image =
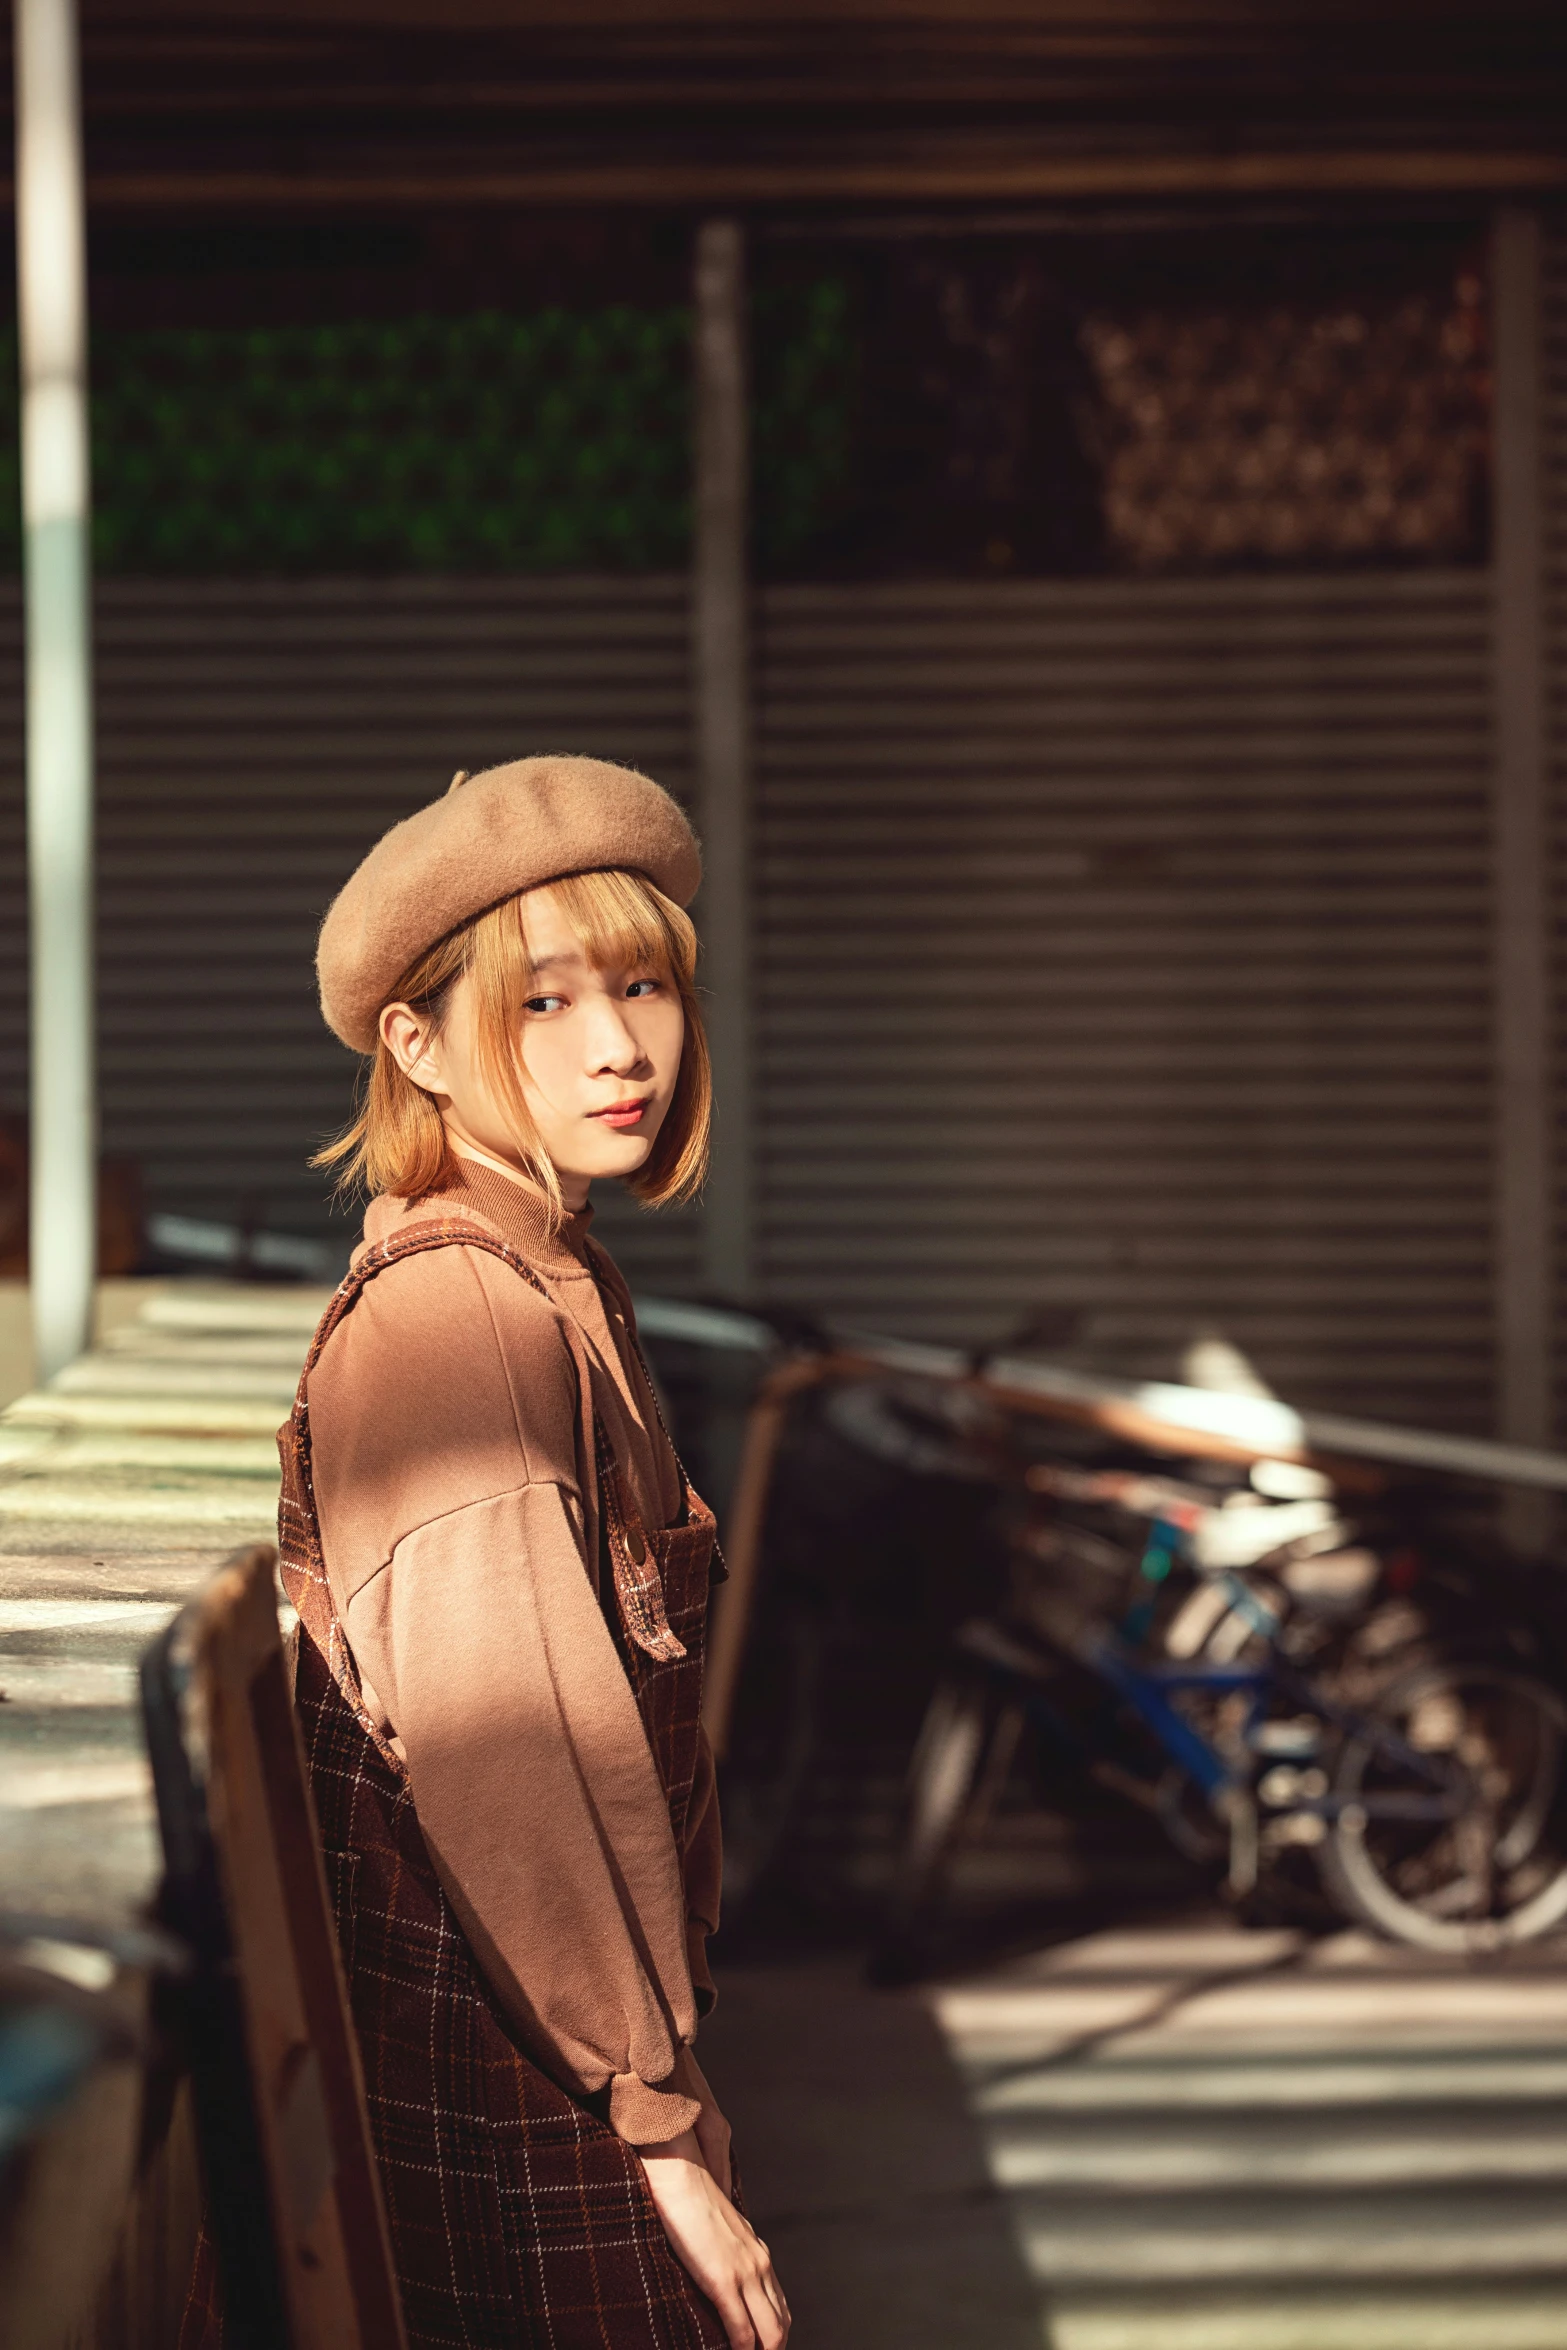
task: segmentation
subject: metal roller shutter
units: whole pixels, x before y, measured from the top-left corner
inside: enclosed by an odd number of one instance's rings
[[[1491,1376],[1488,923],[1488,581],[1474,573],[1264,581],[783,587],[759,596],[757,682],[762,1289],[881,1326],[977,1340],[1001,1334],[1036,1304],[1083,1307],[1105,1355],[1160,1365],[1195,1326],[1223,1328],[1291,1395],[1465,1427],[1489,1425]],[[365,841],[432,791],[452,767],[556,743],[633,759],[688,793],[690,734],[685,582],[108,583],[99,593],[104,1147],[141,1158],[154,1205],[229,1218],[248,1199],[285,1229],[319,1226],[326,1210],[306,1153],[344,1114],[353,1067],[318,1025],[308,968],[318,914]],[[19,665],[15,592],[0,606],[1,1100],[25,1100]],[[647,1287],[701,1287],[697,1224],[607,1201],[606,1234]],[[1563,509],[1567,269],[1553,277],[1557,512]]]
[[[347,1112],[356,1064],[325,1032],[315,1006],[311,966],[316,926],[333,893],[373,837],[441,789],[451,772],[537,749],[582,748],[642,765],[684,798],[690,795],[688,592],[684,578],[485,580],[105,582],[97,594],[100,1018],[104,1149],[140,1160],[151,1205],[228,1220],[247,1205],[279,1229],[320,1229],[328,1216],[322,1179],[304,1161]],[[19,1107],[24,1097],[25,972],[20,879],[21,723],[15,592],[0,623],[0,781],[7,852],[2,1087]],[[640,1280],[668,1288],[696,1283],[697,1235],[692,1217],[646,1217],[618,1196],[606,1206],[605,1231]]]
[[[771,1294],[880,1326],[974,1341],[1000,1336],[1036,1305],[1083,1308],[1086,1342],[1129,1365],[1162,1366],[1196,1327],[1218,1327],[1290,1397],[1477,1430],[1491,1425],[1487,578],[1460,572],[1134,584],[1107,581],[779,588],[760,599],[758,696],[763,1287]]]

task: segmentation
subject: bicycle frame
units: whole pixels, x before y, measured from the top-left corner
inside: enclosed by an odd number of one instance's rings
[[[1217,1813],[1225,1798],[1250,1793],[1251,1765],[1264,1752],[1254,1742],[1271,1698],[1281,1695],[1349,1734],[1368,1737],[1384,1756],[1434,1785],[1430,1797],[1401,1793],[1361,1794],[1353,1802],[1364,1819],[1437,1819],[1457,1817],[1463,1807],[1462,1792],[1438,1759],[1421,1753],[1383,1722],[1336,1703],[1275,1653],[1259,1665],[1207,1663],[1195,1660],[1149,1665],[1138,1662],[1112,1633],[1086,1639],[1077,1657],[1134,1709],[1168,1757],[1194,1782]],[[1238,1768],[1187,1719],[1173,1700],[1185,1690],[1213,1696],[1244,1695],[1252,1700],[1242,1732],[1246,1769]],[[1326,1791],[1269,1807],[1328,1820],[1339,1818],[1346,1805]],[[1310,1751],[1278,1759],[1308,1760]]]
[[[1084,1658],[1115,1691],[1130,1703],[1164,1750],[1210,1798],[1240,1783],[1239,1775],[1171,1701],[1180,1690],[1199,1690],[1211,1695],[1249,1694],[1253,1701],[1246,1724],[1248,1734],[1261,1717],[1276,1680],[1271,1669],[1194,1662],[1150,1667],[1138,1665],[1109,1637],[1086,1644]]]

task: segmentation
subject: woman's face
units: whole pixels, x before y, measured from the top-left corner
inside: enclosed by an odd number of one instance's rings
[[[645,1163],[670,1107],[681,1063],[685,1019],[677,988],[668,974],[652,966],[599,971],[593,968],[546,892],[530,892],[521,901],[534,977],[524,1016],[520,1061],[524,1096],[541,1144],[556,1168],[568,1206],[583,1206],[593,1178],[631,1176]],[[518,1156],[503,1107],[488,1085],[477,1053],[472,982],[466,976],[454,987],[440,1036],[430,1039],[426,1023],[406,1006],[392,1005],[382,1014],[381,1033],[406,1073],[436,1098],[454,1145],[518,1168]]]

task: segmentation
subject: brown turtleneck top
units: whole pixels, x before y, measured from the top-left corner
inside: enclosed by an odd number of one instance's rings
[[[490,1253],[457,1245],[410,1256],[377,1275],[329,1340],[308,1381],[314,1480],[328,1575],[374,1714],[405,1759],[423,1836],[482,1967],[531,2055],[569,2089],[607,2093],[610,2122],[633,2145],[658,2144],[690,2126],[709,2094],[688,2048],[713,1996],[704,1943],[717,1924],[721,1855],[711,1756],[704,1746],[683,1846],[677,1850],[656,1766],[598,1594],[592,1415],[596,1408],[635,1507],[648,1525],[679,1521],[683,1485],[634,1346],[631,1298],[607,1254],[588,1239],[589,1209],[552,1234],[537,1194],[477,1162],[463,1161],[461,1182],[415,1204],[381,1197],[366,1214],[367,1245],[418,1222],[460,1215],[510,1240],[545,1284],[545,1296]]]

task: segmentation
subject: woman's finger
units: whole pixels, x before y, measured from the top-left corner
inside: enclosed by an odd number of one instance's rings
[[[790,2322],[790,2314],[786,2299],[772,2263],[768,2247],[758,2238],[756,2247],[761,2259],[761,2283],[772,2306],[787,2328]]]
[[[758,2278],[747,2292],[747,2302],[754,2325],[755,2340],[761,2350],[781,2350],[787,2338],[787,2322],[775,2308],[765,2289],[765,2279]]]
[[[752,2315],[743,2294],[737,2288],[732,2295],[726,2295],[718,2304],[719,2314],[729,2338],[730,2350],[757,2350],[757,2334]]]

